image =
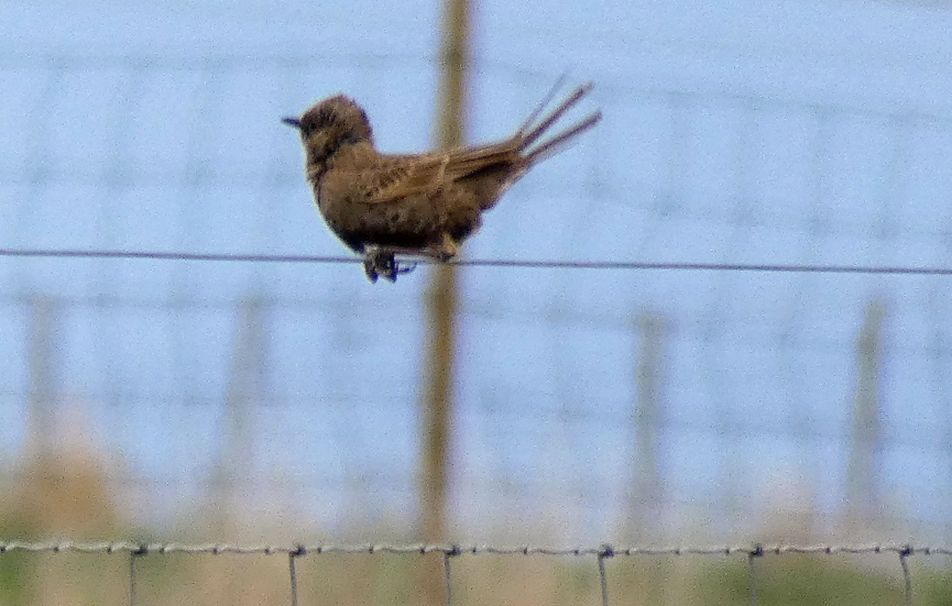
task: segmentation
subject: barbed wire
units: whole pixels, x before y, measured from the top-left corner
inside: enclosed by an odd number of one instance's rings
[[[897,543],[816,544],[760,543],[748,544],[644,546],[614,547],[610,545],[563,547],[536,545],[512,545],[433,543],[322,543],[309,544],[297,543],[243,545],[235,543],[146,542],[127,540],[92,542],[78,542],[66,540],[34,541],[0,540],[0,555],[19,551],[33,553],[74,553],[97,554],[132,553],[141,556],[164,554],[247,555],[271,555],[292,554],[298,557],[327,554],[441,554],[453,557],[467,555],[586,557],[595,556],[755,556],[798,554],[803,555],[849,555],[894,554],[898,556],[952,556],[952,546],[913,545]]]
[[[153,543],[129,541],[99,542],[76,542],[68,541],[0,541],[0,556],[15,552],[42,553],[127,554],[129,558],[129,605],[135,605],[137,598],[137,561],[142,557],[161,554],[224,555],[230,554],[267,556],[283,554],[289,558],[289,593],[291,606],[298,605],[298,586],[295,560],[308,555],[343,554],[379,554],[418,555],[441,554],[446,606],[453,606],[451,558],[467,555],[592,557],[596,560],[602,606],[609,606],[609,586],[605,561],[616,556],[647,556],[660,557],[689,556],[746,557],[748,565],[750,603],[756,606],[758,581],[755,560],[768,555],[836,555],[841,554],[856,555],[895,554],[899,559],[903,582],[904,604],[912,604],[913,588],[908,558],[914,555],[937,555],[952,556],[952,547],[917,546],[891,543],[851,544],[766,544],[703,546],[643,546],[616,548],[609,544],[597,546],[555,547],[525,545],[521,546],[498,546],[483,544],[414,543],[410,544],[378,543],[348,544],[270,544],[245,546],[229,543],[190,544],[186,543]]]
[[[461,259],[448,262],[452,265],[497,268],[546,269],[636,270],[703,271],[786,273],[925,275],[952,276],[952,267],[919,266],[837,265],[803,264],[673,262],[586,260]],[[79,258],[206,262],[279,263],[339,264],[354,264],[363,262],[362,258],[341,256],[245,253],[204,253],[180,251],[113,250],[97,249],[18,249],[2,248],[0,257],[39,258]],[[413,257],[413,263],[436,265],[442,262],[431,259]]]

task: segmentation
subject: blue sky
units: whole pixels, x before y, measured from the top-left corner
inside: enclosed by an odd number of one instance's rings
[[[468,137],[475,142],[503,136],[517,125],[561,72],[597,82],[589,108],[601,106],[605,121],[579,144],[539,167],[508,193],[464,251],[473,258],[929,265],[947,266],[952,252],[952,12],[906,2],[606,2],[584,7],[554,1],[536,9],[497,1],[477,6]],[[885,506],[892,532],[949,536],[950,302],[945,278],[534,270],[464,269],[454,479],[456,533],[479,538],[491,527],[516,541],[546,530],[563,539],[613,536],[617,531],[631,483],[639,314],[659,314],[669,326],[664,359],[664,412],[657,443],[674,533],[702,527],[717,537],[737,537],[789,510],[820,509],[825,533],[842,509],[856,371],[854,344],[868,300],[882,300],[887,307],[879,484],[890,496]],[[298,139],[277,120],[341,90],[367,107],[381,149],[423,151],[433,139],[440,8],[437,4],[179,3],[53,3],[0,6],[0,124],[0,240],[2,247],[109,248],[343,255],[311,204]],[[143,491],[167,504],[167,518],[188,507],[222,455],[226,400],[239,324],[236,303],[252,294],[274,301],[265,314],[264,393],[252,397],[251,505],[273,513],[305,498],[302,514],[333,530],[351,525],[355,500],[370,524],[413,522],[419,398],[425,379],[425,268],[391,286],[369,286],[357,266],[296,266],[3,259],[0,273],[0,353],[10,363],[0,382],[0,451],[7,460],[23,450],[29,376],[25,361],[32,292],[63,298],[57,333],[56,383],[60,406],[75,409],[111,461],[120,461],[127,500]]]

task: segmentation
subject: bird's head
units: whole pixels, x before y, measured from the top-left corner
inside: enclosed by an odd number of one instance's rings
[[[339,95],[321,101],[309,109],[299,118],[284,118],[282,122],[299,129],[306,151],[308,164],[322,166],[341,146],[363,142],[373,143],[371,126],[364,110],[350,98]]]

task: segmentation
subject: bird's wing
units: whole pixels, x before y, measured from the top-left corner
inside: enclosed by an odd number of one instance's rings
[[[366,198],[370,203],[384,203],[396,201],[411,195],[434,192],[444,185],[484,169],[497,165],[511,164],[519,160],[518,146],[514,142],[506,141],[501,143],[476,147],[462,148],[444,153],[437,153],[415,156],[385,156],[380,164],[367,172],[365,188]]]

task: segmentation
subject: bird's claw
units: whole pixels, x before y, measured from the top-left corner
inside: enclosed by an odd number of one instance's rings
[[[364,264],[365,274],[371,283],[375,283],[380,276],[391,282],[395,282],[398,275],[401,274],[409,273],[416,269],[417,263],[402,264],[396,260],[393,252],[382,249],[373,249],[367,251],[364,258]]]
[[[396,273],[399,274],[411,273],[415,270],[417,266],[417,262],[401,263],[397,262],[397,266]]]

